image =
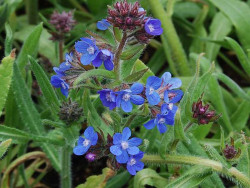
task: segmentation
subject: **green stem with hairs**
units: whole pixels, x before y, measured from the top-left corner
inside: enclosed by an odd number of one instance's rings
[[[168,0],[167,3],[167,12],[165,12],[165,11],[159,0],[148,0],[149,3],[151,7],[153,13],[155,17],[161,20],[163,29],[163,35],[167,40],[167,42],[171,51],[172,57],[171,57],[174,62],[178,67],[177,68],[182,76],[187,76],[191,75],[191,72],[186,55],[183,48],[172,21],[173,8],[175,3],[175,0]],[[167,56],[170,54],[166,54]]]
[[[25,4],[26,8],[26,12],[28,17],[28,20],[29,24],[33,24],[33,25],[37,24],[38,20],[38,0],[27,0],[25,1],[26,5]]]
[[[232,167],[228,169],[227,168],[223,166],[223,164],[217,161],[212,160],[204,158],[191,156],[171,155],[166,155],[166,159],[164,159],[157,155],[144,155],[144,157],[141,161],[145,163],[160,164],[181,164],[194,165],[198,165],[211,168],[213,170],[217,172],[225,175],[234,179],[235,179],[247,187],[250,187],[250,179],[245,175],[241,172],[236,169],[237,168]]]
[[[121,69],[120,61],[120,57],[124,48],[126,44],[127,38],[127,33],[125,32],[124,31],[123,36],[116,51],[114,58],[114,71],[116,75],[117,80],[120,80],[121,79],[120,76],[121,75],[120,70],[121,72],[120,67]]]
[[[71,170],[71,150],[73,150],[69,147],[66,146],[62,148],[61,155],[61,164],[62,170],[61,168],[60,176],[61,188],[70,188],[72,187]]]

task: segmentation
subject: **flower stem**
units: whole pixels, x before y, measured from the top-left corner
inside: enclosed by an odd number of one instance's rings
[[[171,155],[166,155],[166,159],[164,159],[157,155],[144,155],[144,157],[141,162],[156,164],[181,164],[194,165],[198,165],[208,167],[217,172],[225,175],[231,178],[233,178],[237,180],[247,187],[250,187],[250,179],[245,175],[241,172],[236,169],[237,168],[232,167],[228,169],[227,168],[223,166],[223,164],[217,161],[212,160],[204,158],[191,156]]]
[[[38,18],[38,0],[26,0],[26,10],[28,18],[29,25],[30,24],[35,24],[33,25],[37,24]]]
[[[192,73],[191,72],[185,52],[178,36],[173,23],[172,20],[173,9],[175,2],[175,0],[168,0],[167,3],[167,12],[165,12],[165,11],[159,0],[148,0],[149,3],[151,7],[152,11],[156,18],[160,19],[163,24],[162,23],[163,31],[163,35],[165,38],[170,50],[170,54],[172,54],[171,58],[176,65],[178,66],[177,68],[182,76],[188,76]],[[169,53],[165,55],[169,56]]]
[[[61,40],[59,42],[59,62],[60,60],[59,64],[61,64],[63,61],[63,48],[64,42],[65,41]]]
[[[61,174],[60,172],[61,180],[60,178],[61,184],[61,188],[70,188],[72,187],[71,172],[71,151],[70,147],[65,146],[65,147],[62,148],[61,157]]]
[[[189,122],[188,124],[184,129],[185,132],[187,132],[187,131],[193,124],[193,122]]]
[[[117,80],[118,80],[122,79],[120,77],[120,70],[121,72],[120,67],[121,67],[120,62],[120,57],[122,53],[124,47],[125,47],[127,39],[127,33],[125,32],[123,32],[123,36],[121,42],[120,42],[115,54],[114,61],[114,70],[116,74],[117,78]]]

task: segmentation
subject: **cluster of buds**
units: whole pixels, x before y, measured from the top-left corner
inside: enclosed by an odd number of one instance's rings
[[[210,111],[209,109],[210,105],[208,104],[207,103],[204,107],[202,103],[201,96],[196,103],[195,101],[192,106],[193,118],[197,120],[198,124],[208,124],[208,123],[216,121],[220,116],[221,115],[216,115],[216,112],[213,110]]]
[[[52,35],[51,40],[55,41],[59,41],[64,39],[65,35],[66,34],[70,32],[73,28],[76,23],[76,22],[73,18],[73,12],[71,11],[67,12],[63,11],[64,12],[60,13],[56,11],[55,10],[51,16],[49,23],[53,25],[56,31],[52,31],[51,33]]]
[[[74,102],[71,102],[71,100],[67,101],[69,102],[65,102],[61,105],[60,109],[59,114],[60,119],[67,123],[68,124],[78,121],[82,115],[83,111],[83,108],[80,107],[78,103]]]
[[[231,138],[231,145],[226,144],[226,146],[223,150],[223,153],[226,159],[231,160],[232,160],[239,157],[241,153],[241,151],[238,147],[238,152],[236,149],[234,145],[234,140],[235,139]]]
[[[135,27],[143,27],[143,26],[145,23],[145,19],[146,11],[140,8],[140,6],[139,2],[135,2],[134,4],[129,3],[125,0],[122,2],[117,2],[113,5],[115,9],[111,9],[111,7],[109,7],[108,12],[108,16],[107,20],[111,23],[112,23],[114,27],[118,27],[120,29],[125,30],[123,31],[129,30],[133,30],[137,28]]]

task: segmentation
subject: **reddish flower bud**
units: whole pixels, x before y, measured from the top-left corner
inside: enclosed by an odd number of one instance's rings
[[[223,153],[225,157],[225,158],[230,159],[234,158],[237,154],[238,153],[234,147],[235,146],[229,146],[227,143],[226,146],[224,150],[223,149]]]

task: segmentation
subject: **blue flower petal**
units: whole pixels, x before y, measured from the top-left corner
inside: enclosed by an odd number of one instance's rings
[[[174,105],[172,110],[168,112],[168,113],[166,117],[166,124],[170,125],[174,125],[176,112],[178,109],[178,107]]]
[[[131,95],[131,99],[130,97],[131,102],[137,105],[142,105],[144,102],[145,101],[144,98],[138,95]]]
[[[104,65],[105,69],[110,71],[113,70],[114,66],[113,62],[110,60],[106,60],[105,62],[104,60]]]
[[[128,162],[129,157],[126,150],[122,150],[122,154],[118,156],[116,156],[116,159],[118,163],[123,164]]]
[[[157,124],[157,127],[160,133],[162,134],[166,132],[167,131],[167,127],[165,125],[161,124]]]
[[[121,102],[121,106],[124,112],[131,112],[133,107],[131,102],[130,101],[126,101],[122,100]]]
[[[148,77],[146,85],[147,87],[151,87],[156,90],[159,88],[160,88],[161,84],[162,84],[162,80],[159,78],[155,76],[151,76],[149,77]]]
[[[153,119],[149,121],[145,124],[144,125],[145,128],[151,130],[149,129],[153,129],[155,126],[155,122],[154,124],[155,119]]]
[[[85,139],[92,140],[93,135],[95,132],[93,127],[89,126],[84,132],[84,135]]]
[[[69,93],[68,89],[69,87],[67,83],[62,83],[65,84],[65,87],[61,87],[61,91],[64,96],[67,97],[68,97],[68,93]]]
[[[162,75],[161,79],[163,80],[165,86],[167,83],[168,83],[172,76],[170,72],[166,72]]]
[[[130,138],[131,134],[131,132],[129,128],[127,127],[125,127],[122,132],[122,141],[126,141]]]
[[[77,52],[82,53],[86,53],[88,48],[92,43],[92,41],[89,39],[91,42],[91,43],[87,43],[84,41],[79,41],[75,43],[75,48]]]
[[[181,87],[182,83],[182,81],[178,78],[173,78],[169,80],[168,84],[172,86],[169,88],[169,90],[174,89]]]
[[[122,139],[122,134],[120,133],[115,133],[113,137],[113,144],[117,145],[121,143]]]
[[[106,20],[108,19],[102,19],[102,20],[97,22],[97,28],[100,30],[107,30],[109,26],[110,28],[111,24]]]
[[[163,29],[161,27],[161,21],[157,19],[148,19],[144,26],[145,30],[148,34],[156,36],[157,35],[161,35],[163,33]]]
[[[130,90],[131,88],[132,94],[140,94],[144,89],[144,88],[143,84],[139,83],[135,83],[131,86]]]
[[[84,65],[88,65],[94,60],[96,56],[92,54],[91,54],[86,53],[82,55],[81,59],[81,63]]]
[[[116,145],[114,145],[110,147],[110,152],[115,155],[118,156],[122,154],[122,150],[120,146]]]
[[[140,151],[139,153],[134,156],[133,157],[138,161],[143,158],[144,154],[144,152]]]
[[[98,140],[98,134],[96,133],[94,133],[91,141],[91,145],[96,145]]]
[[[73,153],[76,155],[83,155],[87,152],[90,147],[90,145],[89,145],[85,147],[83,146],[77,146],[73,149]]]
[[[134,167],[134,165],[130,165],[130,162],[127,163],[127,168],[128,172],[132,175],[136,175],[135,165]]]
[[[176,103],[180,101],[183,95],[183,91],[181,90],[166,90],[164,93],[164,101],[168,103]]]
[[[135,165],[134,166],[134,167],[136,171],[141,171],[144,167],[144,163],[140,161],[137,161]]]
[[[150,105],[157,105],[160,101],[161,100],[159,94],[156,92],[151,93],[153,94],[146,94],[147,98],[148,101]]]
[[[162,103],[161,110],[161,114],[167,114],[170,110],[168,106],[168,104],[164,103],[163,105]]]
[[[83,145],[83,143],[85,139],[84,138],[80,136],[78,140],[78,145]]]
[[[130,147],[137,146],[138,146],[142,143],[142,139],[134,137],[134,138],[129,139],[128,142]]]
[[[132,147],[127,148],[127,150],[130,155],[134,155],[138,154],[140,150],[139,149],[138,147],[134,146]]]
[[[100,57],[100,53],[102,52],[99,52],[95,59],[92,61],[93,66],[98,67],[100,67],[103,61]]]

